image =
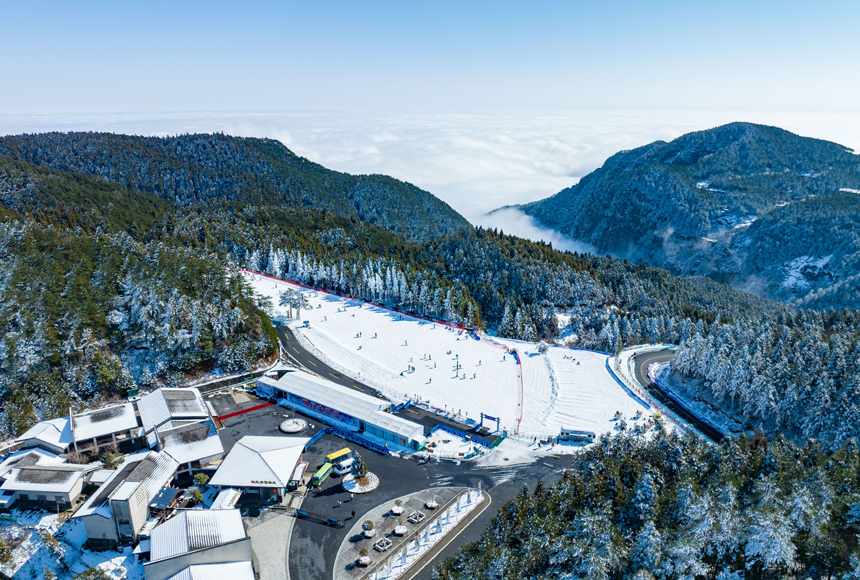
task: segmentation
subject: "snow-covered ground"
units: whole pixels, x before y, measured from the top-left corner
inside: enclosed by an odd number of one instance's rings
[[[46,568],[53,571],[59,580],[67,580],[90,568],[99,568],[112,579],[143,580],[143,565],[135,563],[130,547],[122,552],[91,552],[83,547],[87,539],[83,522],[75,519],[64,521],[64,517],[42,511],[14,511],[10,514],[17,522],[0,521],[0,534],[13,548],[11,559],[7,564],[0,564],[0,571],[11,577],[20,578],[44,578]],[[52,549],[51,536],[58,541]]]
[[[500,418],[502,429],[528,437],[557,435],[562,427],[601,433],[613,431],[615,424],[612,419],[617,410],[630,417],[638,410],[647,411],[647,407],[624,388],[609,371],[607,355],[552,346],[541,354],[534,343],[489,338],[483,335],[477,340],[460,331],[354,300],[348,300],[257,275],[244,274],[257,293],[271,298],[277,316],[286,316],[286,310],[277,306],[280,292],[289,287],[305,292],[313,308],[301,312],[299,321],[292,321],[290,325],[304,346],[334,368],[380,390],[396,401],[417,396],[434,407],[459,412],[463,418],[479,419],[481,413]],[[524,377],[520,380],[520,366],[507,348],[515,348],[520,355]],[[305,328],[300,321],[309,321]]]

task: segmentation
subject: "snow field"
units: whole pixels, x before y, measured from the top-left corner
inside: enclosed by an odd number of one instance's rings
[[[113,551],[91,552],[83,547],[87,539],[84,525],[81,520],[71,519],[64,522],[58,515],[40,511],[25,511],[13,510],[11,514],[18,523],[6,522],[0,523],[0,533],[5,538],[16,540],[17,547],[13,549],[10,561],[0,565],[0,571],[14,578],[43,578],[45,567],[53,570],[59,580],[68,580],[90,568],[98,568],[115,580],[143,580],[143,566],[134,562],[131,547],[121,553]],[[52,551],[41,537],[40,532],[51,534],[60,542],[56,552]]]
[[[645,407],[618,384],[607,368],[607,355],[551,346],[546,353],[539,353],[535,343],[483,337],[476,340],[457,330],[365,303],[310,290],[285,282],[246,273],[246,278],[257,293],[273,300],[275,318],[286,316],[286,310],[277,306],[280,292],[288,288],[303,291],[313,307],[300,313],[300,320],[289,323],[303,346],[336,369],[382,391],[396,401],[417,396],[435,407],[461,413],[463,418],[479,420],[481,412],[501,419],[501,427],[513,435],[519,426],[520,434],[525,437],[557,435],[561,427],[592,431],[598,434],[614,430],[614,412],[620,411],[629,417]],[[520,366],[504,347],[515,348],[520,355],[524,375],[521,385]],[[310,327],[301,326],[306,319]]]

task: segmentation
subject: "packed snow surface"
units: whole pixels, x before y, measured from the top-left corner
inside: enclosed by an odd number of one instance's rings
[[[609,371],[608,355],[554,346],[541,354],[535,343],[490,338],[482,334],[479,341],[463,331],[355,300],[350,300],[265,277],[246,273],[246,278],[258,293],[271,299],[276,319],[286,317],[287,310],[278,306],[280,292],[288,288],[304,292],[312,308],[301,311],[299,320],[291,321],[290,326],[304,346],[332,367],[379,390],[397,402],[416,395],[436,408],[460,414],[462,419],[480,420],[480,413],[500,418],[500,428],[526,436],[555,436],[562,427],[599,433],[612,431],[616,424],[612,419],[618,410],[628,417],[647,407],[620,384]],[[521,381],[519,364],[509,348],[516,349],[522,362],[523,376]],[[496,423],[484,422],[493,429]]]

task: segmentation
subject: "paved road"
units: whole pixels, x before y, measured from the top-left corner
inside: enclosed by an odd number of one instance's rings
[[[278,326],[277,330],[282,344],[289,356],[302,366],[326,379],[346,387],[354,389],[380,398],[387,399],[377,390],[351,378],[330,367],[308,351],[303,347],[289,328],[285,326]]]
[[[675,356],[673,350],[665,349],[666,350],[644,352],[637,355],[634,361],[634,371],[636,379],[643,388],[655,399],[686,421],[693,425],[708,438],[715,442],[721,441],[725,435],[697,417],[670,397],[657,385],[651,381],[647,374],[648,366],[654,363],[660,363],[671,362]]]
[[[365,495],[356,495],[350,502],[348,493],[344,492],[337,477],[330,477],[319,489],[311,491],[302,504],[302,508],[312,512],[345,520],[346,528],[339,529],[306,520],[296,520],[289,546],[289,574],[292,579],[330,580],[339,547],[355,521],[380,504],[422,489],[446,486],[477,487],[478,483],[492,496],[492,505],[482,513],[415,577],[419,580],[429,580],[433,566],[443,558],[453,555],[465,542],[477,540],[494,514],[527,483],[531,489],[540,477],[548,484],[557,481],[565,468],[570,466],[570,457],[546,457],[534,463],[500,468],[477,469],[468,462],[457,465],[452,462],[434,462],[421,464],[417,460],[383,456],[359,447],[369,470],[380,477],[380,489]],[[302,456],[313,471],[321,464],[325,455],[344,446],[344,441],[332,435],[325,435]],[[352,510],[356,512],[355,519],[351,519]]]

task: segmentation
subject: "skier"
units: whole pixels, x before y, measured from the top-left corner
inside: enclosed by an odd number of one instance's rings
[[[481,360],[479,360],[479,365],[477,366],[481,366]]]
[[[350,493],[350,500],[351,502],[354,498],[354,494],[352,493]]]

